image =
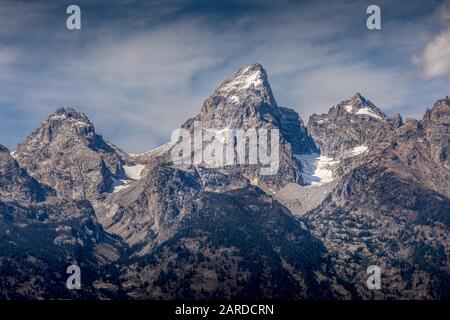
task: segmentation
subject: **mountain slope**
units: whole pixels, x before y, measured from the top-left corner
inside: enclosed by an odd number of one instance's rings
[[[311,224],[311,229],[325,244],[328,250],[334,255],[338,274],[344,279],[354,282],[359,294],[365,298],[447,299],[450,286],[450,241],[449,225],[450,200],[449,196],[450,172],[446,166],[446,153],[449,136],[446,130],[450,124],[450,100],[446,98],[437,102],[421,121],[409,120],[402,126],[398,128],[388,140],[373,146],[373,151],[361,160],[359,164],[343,176],[329,197],[317,208],[308,213],[304,218]],[[383,271],[383,287],[379,292],[371,292],[366,289],[362,280],[366,277],[366,269],[369,264],[379,265]]]
[[[113,297],[118,295],[117,289],[113,292],[96,291],[91,285],[96,281],[99,285],[102,281],[109,282],[114,268],[106,265],[118,258],[120,243],[103,232],[102,227],[98,224],[93,207],[87,200],[73,200],[54,197],[56,193],[50,188],[43,185],[29,175],[17,162],[5,147],[0,148],[0,299],[87,298]],[[81,268],[84,286],[81,290],[70,291],[66,289],[66,268],[72,264],[76,264]]]
[[[225,193],[205,193],[196,199],[194,205],[195,209],[186,217],[178,231],[168,240],[159,245],[148,255],[138,259],[126,273],[126,285],[130,292],[130,296],[135,298],[166,299],[244,298],[249,299],[342,298],[352,296],[336,278],[328,260],[324,246],[316,239],[278,203],[255,187],[250,186]]]
[[[24,169],[20,167],[16,160],[11,155],[8,149],[0,144],[0,199],[13,198],[24,201],[36,201],[38,202],[44,200],[48,194],[52,191],[50,188],[43,186],[39,183],[34,178],[30,177]]]
[[[199,115],[187,121],[183,127],[193,132],[194,121],[201,121],[205,130],[212,128],[222,130],[237,125],[245,129],[258,128],[280,129],[281,135],[281,151],[280,170],[273,179],[258,174],[259,166],[229,166],[212,168],[204,165],[173,164],[170,157],[170,146],[162,151],[148,156],[144,176],[129,187],[109,196],[96,211],[106,230],[121,237],[131,248],[130,255],[139,262],[129,267],[125,267],[130,296],[136,298],[149,297],[153,298],[248,297],[315,297],[350,296],[349,291],[339,284],[326,260],[326,253],[317,241],[295,221],[288,211],[276,202],[268,206],[273,200],[251,184],[258,185],[267,192],[290,181],[301,181],[301,168],[298,161],[293,157],[293,152],[311,152],[315,148],[297,114],[291,110],[277,106],[268,84],[264,69],[259,65],[252,65],[239,71],[230,79],[224,82],[206,101]],[[211,252],[210,260],[212,265],[224,266],[224,271],[216,268],[204,271],[212,277],[225,276],[229,278],[226,282],[206,289],[202,287],[204,262],[200,252],[193,255],[185,250],[185,242],[199,244],[204,252]],[[242,236],[249,237],[248,243],[263,241],[254,251],[238,241]],[[314,291],[320,284],[318,279],[335,284],[336,288]],[[318,251],[308,254],[302,253],[302,246],[308,247],[312,242]],[[276,234],[283,234],[299,246],[294,249],[287,239],[277,239]],[[284,252],[288,247],[301,255],[289,253],[289,264]],[[282,293],[272,289],[263,290],[266,285],[284,289]],[[267,262],[251,260],[269,254]],[[238,222],[244,223],[239,230],[235,229]],[[164,280],[167,272],[172,278]],[[307,265],[315,268],[306,270]],[[294,284],[287,284],[295,278]]]

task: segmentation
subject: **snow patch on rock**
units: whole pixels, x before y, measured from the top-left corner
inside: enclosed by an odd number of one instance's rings
[[[262,73],[260,69],[256,69],[250,72],[251,66],[249,66],[241,71],[238,75],[229,81],[224,83],[220,90],[226,91],[238,88],[239,89],[246,89],[253,85],[256,89],[256,87],[264,86]]]
[[[362,106],[356,106],[356,107],[352,104],[345,105],[344,108],[346,112],[359,115],[367,115],[374,118],[378,119],[382,119],[382,117],[374,112],[374,110],[366,103],[361,102]],[[356,111],[353,110],[356,109]]]
[[[350,156],[356,156],[364,153],[368,151],[368,147],[364,145],[362,145],[360,146],[354,147],[350,152]]]
[[[358,114],[363,115],[367,115],[371,117],[373,117],[377,119],[381,119],[381,117],[375,113],[369,108],[367,107],[365,107],[360,109],[355,113]]]
[[[145,167],[145,166],[141,164],[136,164],[138,165],[130,166],[123,166],[123,168],[127,177],[127,179],[118,179],[113,177],[113,193],[116,193],[124,189],[128,188],[131,184],[131,183],[140,179],[141,179],[141,175],[142,171]]]
[[[117,179],[113,177],[113,193],[116,193],[124,189],[128,188],[130,184],[129,185],[130,180],[121,179]]]
[[[135,180],[139,180],[141,177],[141,173],[145,166],[146,165],[138,164],[137,165],[131,166],[123,166],[125,173],[129,178]]]
[[[314,185],[321,185],[333,181],[333,176],[332,167],[338,163],[338,161],[336,161],[332,158],[315,153],[309,154],[294,155],[301,163],[303,167],[303,176],[304,180],[307,184]]]

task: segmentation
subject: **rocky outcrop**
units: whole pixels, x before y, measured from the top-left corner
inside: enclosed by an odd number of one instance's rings
[[[333,189],[337,185],[337,180],[319,185],[312,185],[302,186],[292,183],[287,185],[279,191],[276,195],[277,200],[290,210],[291,213],[295,216],[300,217],[319,206]]]
[[[20,167],[16,160],[12,157],[8,149],[1,145],[0,146],[0,199],[14,199],[25,202],[38,202],[43,201],[52,190],[49,188],[42,185],[28,174],[24,169]]]
[[[148,166],[148,174],[140,180],[124,190],[110,196],[98,210],[98,215],[102,223],[108,231],[119,236],[131,246],[138,246],[137,254],[146,254],[156,245],[168,239],[178,228],[183,218],[195,211],[194,203],[200,192],[201,187],[198,172],[194,169],[183,170],[155,163]]]
[[[450,97],[448,96],[444,99],[438,100],[432,109],[427,111],[422,122],[427,137],[430,142],[433,158],[444,165],[448,169],[450,170],[450,137],[449,139],[450,131]]]

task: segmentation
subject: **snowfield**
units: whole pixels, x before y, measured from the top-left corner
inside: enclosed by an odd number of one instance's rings
[[[142,171],[145,167],[145,166],[141,164],[136,164],[138,165],[130,166],[123,166],[123,168],[128,179],[119,179],[113,178],[113,193],[116,193],[124,189],[128,188],[133,181],[136,181],[140,179]]]
[[[331,158],[315,153],[312,154],[308,154],[294,155],[301,163],[303,167],[303,176],[306,183],[312,185],[322,185],[329,182],[333,181],[333,174],[331,168],[339,162]]]

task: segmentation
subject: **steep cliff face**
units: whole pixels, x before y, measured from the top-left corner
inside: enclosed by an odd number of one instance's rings
[[[1,145],[0,146],[0,199],[14,199],[19,201],[32,202],[38,202],[43,201],[52,190],[50,188],[43,186],[33,178],[29,176],[25,169],[20,167],[16,160],[11,155],[8,149]]]
[[[432,109],[427,111],[422,122],[428,139],[429,139],[431,145],[433,158],[444,165],[448,169],[450,169],[450,129],[449,125],[450,121],[450,99],[448,95],[445,99],[438,100]]]
[[[110,196],[98,211],[98,215],[102,223],[108,231],[118,235],[131,246],[138,246],[137,254],[146,254],[156,245],[166,240],[176,232],[183,218],[194,210],[194,201],[199,194],[201,187],[198,173],[194,168],[182,170],[157,163],[147,165],[148,174],[139,181],[134,183],[128,188]]]

